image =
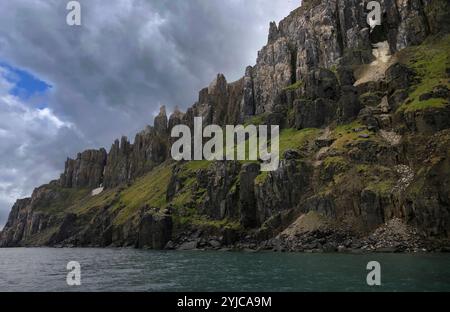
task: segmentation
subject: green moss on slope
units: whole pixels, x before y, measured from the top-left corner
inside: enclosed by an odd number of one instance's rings
[[[281,131],[280,136],[279,142],[280,146],[280,157],[282,158],[284,153],[289,149],[300,150],[306,148],[309,143],[316,138],[317,138],[321,130],[319,129],[308,128],[310,129],[295,130],[297,129],[285,129]]]
[[[441,108],[448,105],[448,100],[441,98],[434,98],[423,101],[419,99],[421,95],[433,91],[433,88],[439,85],[450,87],[449,79],[447,78],[446,69],[450,67],[450,34],[442,38],[430,38],[420,46],[408,48],[399,53],[400,60],[417,72],[420,78],[420,82],[414,86],[414,90],[409,95],[409,100],[398,109],[404,112],[422,110],[432,108]]]
[[[146,175],[136,180],[133,185],[120,192],[119,201],[115,204],[115,208],[120,210],[114,222],[116,224],[122,224],[126,221],[131,218],[143,207],[148,206],[152,208],[158,208],[163,209],[167,206],[166,197],[167,188],[172,174],[172,164],[164,163]]]
[[[34,207],[35,211],[47,213],[56,215],[57,214],[65,213],[72,205],[79,202],[91,192],[86,189],[63,188],[58,185],[54,184],[50,184],[44,187],[47,194],[37,199]]]
[[[286,91],[294,91],[302,87],[304,83],[303,81],[298,81],[294,83],[283,89]]]
[[[360,136],[363,135],[368,135],[369,137],[372,135],[370,131],[367,130],[365,126],[362,125],[360,121],[355,121],[348,124],[338,126],[333,130],[330,136],[336,140],[333,145],[333,148],[340,150],[346,150],[346,144],[351,142],[364,141],[369,140]],[[359,129],[362,131],[355,131],[355,129]]]

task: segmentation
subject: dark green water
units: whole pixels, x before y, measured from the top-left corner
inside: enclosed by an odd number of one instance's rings
[[[127,249],[78,249],[19,248],[15,249],[0,249],[0,291],[450,291],[450,255],[442,254],[381,254],[359,255],[332,254],[237,253],[231,252],[162,252]],[[381,275],[382,287],[369,287],[366,282],[367,266],[368,261],[378,261],[381,265]],[[81,266],[81,286],[69,287],[66,282],[67,271],[66,266],[69,261],[78,261]]]

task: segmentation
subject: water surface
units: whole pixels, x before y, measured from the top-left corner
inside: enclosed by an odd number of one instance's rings
[[[150,251],[130,249],[80,249],[14,248],[0,250],[0,291],[450,291],[450,254],[371,254],[367,255],[325,254],[256,253],[179,251]],[[382,286],[374,288],[367,285],[366,280],[367,273],[366,266],[369,261],[378,261],[381,265]],[[69,261],[78,261],[81,266],[81,286],[68,286],[66,282],[67,271],[66,266]]]

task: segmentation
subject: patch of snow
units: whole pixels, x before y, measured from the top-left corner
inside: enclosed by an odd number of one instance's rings
[[[91,196],[95,196],[101,194],[103,192],[104,188],[105,187],[101,187],[94,189],[93,191],[92,189]]]

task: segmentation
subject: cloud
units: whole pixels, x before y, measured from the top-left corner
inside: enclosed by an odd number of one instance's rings
[[[65,154],[68,150],[66,146],[69,142],[78,142],[82,145],[74,125],[61,119],[54,114],[50,108],[34,108],[27,102],[16,96],[11,94],[11,90],[15,87],[7,79],[11,73],[7,69],[0,67],[0,201],[0,227],[4,224],[9,210],[16,199],[27,196],[36,184],[47,182],[56,177],[61,166],[60,162],[65,160]]]
[[[16,87],[13,81],[0,79],[1,112],[0,123],[0,161],[18,171],[0,179],[11,186],[1,189],[0,200],[29,194],[32,188],[54,177],[62,170],[65,158],[87,148],[109,147],[114,138],[124,135],[132,136],[146,125],[152,123],[153,115],[161,104],[167,105],[169,110],[177,105],[185,109],[195,101],[199,90],[205,86],[220,72],[224,73],[230,82],[242,76],[247,65],[254,64],[258,50],[266,43],[269,21],[279,20],[299,5],[298,1],[248,0],[115,0],[82,0],[82,27],[71,27],[66,24],[66,0],[16,0],[3,2],[0,17],[0,62],[27,72],[52,87],[44,95],[36,95],[28,99],[16,96],[12,90]],[[13,158],[12,152],[27,155],[23,158]],[[0,205],[0,210],[8,209]]]

